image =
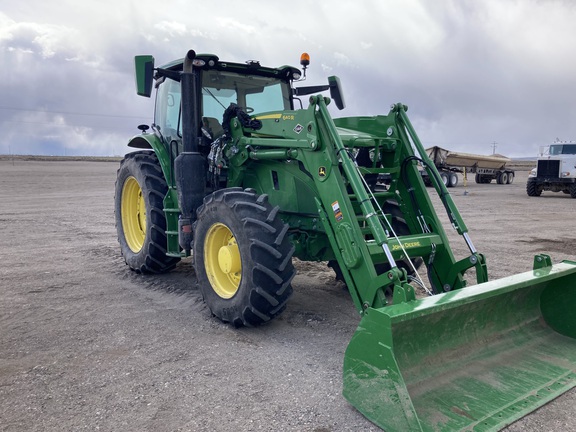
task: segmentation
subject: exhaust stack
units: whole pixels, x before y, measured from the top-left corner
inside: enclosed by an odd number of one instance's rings
[[[186,254],[190,254],[193,237],[192,224],[196,218],[196,210],[202,203],[205,193],[205,159],[202,154],[198,152],[199,137],[199,109],[198,76],[193,67],[193,61],[196,56],[195,51],[189,50],[185,58],[181,80],[181,107],[183,152],[178,155],[174,162],[174,172],[181,215],[179,221],[179,243],[181,248],[185,250]]]

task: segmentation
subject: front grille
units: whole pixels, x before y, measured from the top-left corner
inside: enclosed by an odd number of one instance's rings
[[[537,166],[537,177],[550,177],[559,178],[560,162],[559,160],[539,160]]]

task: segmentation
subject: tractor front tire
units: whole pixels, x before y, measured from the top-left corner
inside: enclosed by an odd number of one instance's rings
[[[278,215],[279,207],[273,207],[269,204],[267,195],[258,195],[253,190],[237,188],[229,188],[216,191],[206,197],[203,204],[197,211],[197,220],[194,225],[193,256],[199,287],[205,302],[213,314],[224,322],[229,322],[236,327],[260,325],[278,316],[285,308],[292,291],[291,282],[296,273],[292,263],[292,256],[295,249],[287,235],[288,226],[282,222]]]
[[[133,270],[139,273],[162,273],[173,269],[180,259],[167,256],[166,219],[163,210],[163,201],[168,189],[157,157],[153,151],[137,151],[126,155],[122,161],[118,170],[115,188],[115,216],[117,233],[122,255],[127,265]]]

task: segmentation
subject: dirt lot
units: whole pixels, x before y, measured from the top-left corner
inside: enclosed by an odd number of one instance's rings
[[[0,160],[0,431],[316,431],[373,431],[378,430],[343,399],[341,373],[343,354],[359,320],[349,296],[322,264],[298,263],[293,296],[285,313],[278,320],[260,328],[234,329],[215,320],[203,304],[195,284],[195,275],[189,261],[184,261],[171,273],[159,276],[139,276],[128,270],[120,256],[114,225],[113,190],[117,162],[85,162]],[[525,192],[526,172],[520,172],[512,185],[460,185],[451,192],[467,223],[476,248],[487,255],[491,279],[531,270],[534,253],[547,252],[555,262],[564,259],[576,260],[576,202],[567,195],[546,192],[539,198],[529,198]],[[576,393],[574,389],[508,428],[512,431],[576,431]],[[453,248],[461,258],[467,251],[462,239],[454,238]]]

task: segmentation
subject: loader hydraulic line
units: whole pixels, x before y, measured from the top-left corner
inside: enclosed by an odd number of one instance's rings
[[[428,171],[430,176],[435,179],[435,187],[447,212],[449,218],[453,226],[464,239],[468,247],[472,254],[477,254],[477,251],[472,242],[468,234],[468,230],[455,205],[446,187],[442,181],[436,169],[432,168],[434,165],[428,156],[415,131],[409,119],[406,114],[406,109],[404,105],[400,104],[396,104],[394,108],[399,115],[409,134],[412,141],[421,157],[420,160]],[[487,281],[487,277],[484,281],[483,282]]]
[[[364,215],[370,227],[376,241],[382,248],[392,269],[397,269],[397,266],[388,246],[387,236],[380,223],[376,212],[365,190],[356,173],[354,163],[347,150],[344,146],[331,117],[328,111],[325,98],[319,96],[310,98],[311,104],[317,104],[321,118],[327,127],[330,137],[336,148],[336,155],[341,158],[343,168],[351,184],[353,190],[357,197]]]
[[[442,181],[437,172],[437,171],[431,169],[427,162],[420,158],[415,156],[412,156],[405,159],[402,163],[402,167],[401,171],[404,176],[405,171],[404,168],[408,162],[414,160],[419,162],[428,170],[430,178],[434,178],[434,184],[439,192],[439,197],[446,210],[449,219],[455,229],[459,226],[456,220],[453,212],[450,208],[450,205],[446,198],[449,195],[446,188],[441,188]],[[466,230],[461,233],[468,247],[472,254],[476,254],[477,252]],[[410,196],[414,206],[414,208],[418,208],[416,202],[414,195],[414,187],[409,187]],[[409,184],[408,178],[404,178],[405,183]],[[417,212],[421,215],[419,208]]]

